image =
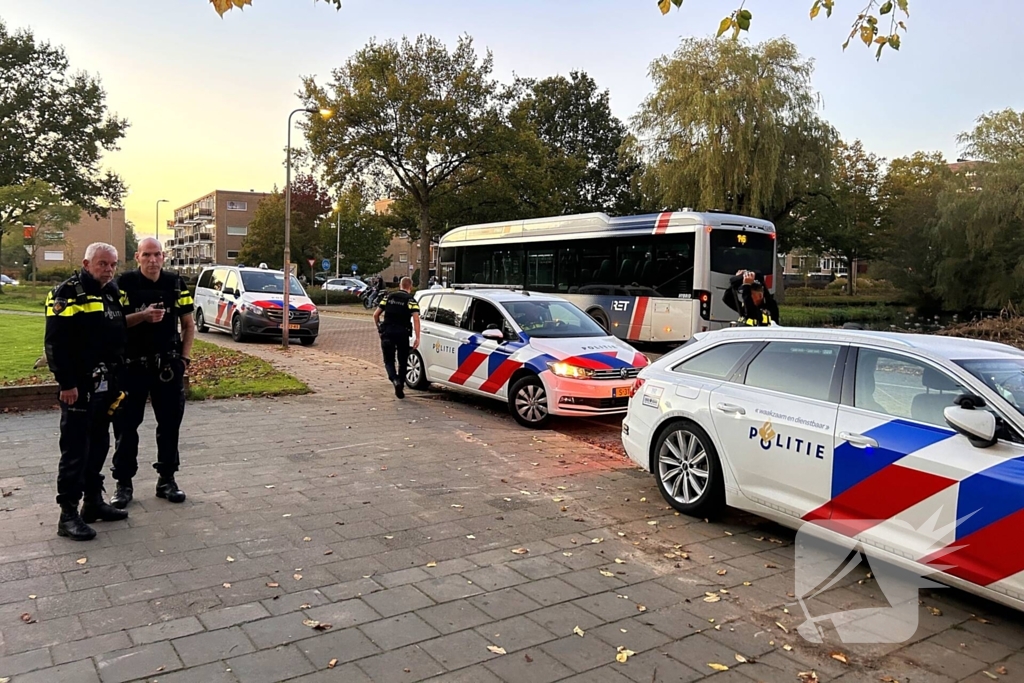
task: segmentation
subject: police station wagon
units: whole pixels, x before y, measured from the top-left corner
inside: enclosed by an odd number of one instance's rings
[[[653,474],[664,498],[680,512],[703,516],[726,504],[846,545],[857,540],[870,555],[1018,608],[1024,607],[1024,552],[1020,539],[1024,530],[1024,352],[1002,344],[949,337],[845,330],[774,328],[724,330],[703,334],[644,369],[634,383],[628,413],[622,424],[622,441],[630,458]]]
[[[210,328],[229,332],[236,341],[263,336],[282,336],[284,271],[271,270],[262,264],[257,268],[238,266],[215,266],[204,269],[198,279],[195,294],[195,318],[197,329],[204,333]],[[294,275],[289,283],[289,303],[288,324],[290,338],[297,339],[304,345],[312,345],[319,334],[319,312]]]
[[[590,416],[625,413],[632,381],[648,362],[646,357],[630,345],[609,335],[578,307],[556,296],[513,290],[456,286],[452,289],[427,290],[416,293],[420,308],[422,338],[417,350],[411,351],[406,381],[412,389],[425,389],[432,383],[506,401],[515,420],[528,427],[543,427],[552,415]]]

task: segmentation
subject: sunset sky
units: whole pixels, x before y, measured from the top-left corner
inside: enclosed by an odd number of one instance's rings
[[[65,46],[73,67],[101,76],[111,109],[132,122],[120,151],[108,156],[106,164],[124,177],[132,191],[124,204],[140,235],[153,234],[155,202],[161,198],[161,225],[175,208],[215,189],[267,191],[284,183],[283,153],[288,112],[298,105],[299,77],[309,74],[326,83],[332,70],[370,39],[430,33],[451,44],[463,33],[473,36],[479,50],[493,50],[496,77],[507,82],[515,74],[537,78],[584,69],[609,93],[615,114],[627,121],[650,90],[647,68],[652,60],[675,49],[683,36],[710,34],[738,0],[687,0],[682,9],[663,18],[653,0],[520,0],[500,3],[471,0],[346,0],[341,12],[311,0],[253,0],[254,6],[219,18],[206,0],[0,0],[0,16],[10,29],[31,27],[37,38]],[[840,50],[853,15],[864,3],[841,0],[832,19],[808,20],[809,0],[747,0],[754,17],[750,38],[758,41],[786,33],[816,65],[814,84],[823,97],[823,115],[848,139],[861,138],[868,149],[890,159],[919,149],[943,151],[952,161],[958,152],[954,138],[986,110],[1024,107],[1020,73],[1024,52],[1015,22],[999,19],[1015,3],[1008,0],[911,0],[910,28],[900,53],[887,52],[879,64],[863,46]]]

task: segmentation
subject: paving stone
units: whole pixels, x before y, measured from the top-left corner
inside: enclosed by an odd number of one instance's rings
[[[170,642],[159,642],[111,652],[96,657],[96,667],[103,683],[121,683],[139,678],[154,676],[160,673],[173,671],[183,667]]]
[[[917,664],[933,672],[950,676],[957,679],[964,678],[985,668],[985,662],[979,660],[962,653],[955,652],[932,642],[921,642],[913,645],[901,651],[901,654]]]
[[[306,610],[305,614],[311,619],[326,623],[331,623],[334,628],[344,628],[379,619],[381,615],[367,605],[360,599],[352,599]]]
[[[534,580],[537,580],[569,572],[567,567],[550,557],[544,556],[532,556],[527,558],[514,560],[508,563],[507,566],[522,575]]]
[[[269,611],[262,605],[256,602],[218,609],[203,613],[197,617],[205,628],[211,631],[257,620],[270,616]]]
[[[576,625],[585,630],[605,623],[602,619],[583,609],[571,603],[563,603],[528,613],[526,616],[557,636],[571,634]]]
[[[505,589],[469,598],[469,602],[488,614],[492,619],[502,619],[538,609],[542,606],[514,588]]]
[[[131,580],[104,586],[104,590],[113,605],[119,605],[156,599],[175,593],[177,589],[166,576],[156,576],[145,579]]]
[[[411,585],[403,585],[398,587],[376,592],[363,596],[363,601],[383,616],[390,616],[431,606],[435,602]]]
[[[317,632],[302,623],[308,618],[303,612],[297,612],[244,623],[240,626],[245,633],[259,649],[283,645],[316,635]],[[343,628],[327,620],[316,620],[331,623],[336,628]]]
[[[62,574],[69,591],[80,591],[91,588],[103,587],[129,581],[133,579],[123,563],[91,567],[86,570],[66,572]]]
[[[630,679],[615,671],[608,667],[589,671],[562,680],[562,683],[631,683]]]
[[[239,680],[245,683],[275,683],[296,677],[315,670],[309,661],[295,645],[288,645],[260,651],[227,660],[228,666]]]
[[[91,637],[147,625],[158,621],[158,617],[148,605],[132,604],[112,607],[82,614],[80,618],[87,635]]]
[[[508,683],[548,683],[562,679],[573,674],[572,670],[558,662],[552,657],[539,649],[531,649],[524,653],[518,653],[514,656],[507,655],[499,657],[485,663],[486,667],[504,681]]]
[[[417,610],[416,614],[441,633],[445,634],[470,628],[489,622],[492,618],[488,615],[474,606],[467,600],[459,600]]]
[[[420,647],[447,670],[457,670],[477,663],[486,661],[494,656],[486,647],[497,644],[473,631],[461,631],[430,640],[419,644]]]
[[[45,648],[35,650],[0,658],[0,676],[11,676],[53,666],[55,663],[59,664],[64,662],[54,661],[49,650]]]
[[[357,665],[353,663],[347,664],[339,664],[333,669],[326,669],[290,680],[289,683],[374,683]]]
[[[957,653],[966,655],[989,664],[1004,659],[1014,653],[1012,649],[997,642],[985,639],[971,632],[954,627],[943,631],[929,638],[924,642],[937,644]]]
[[[469,597],[484,592],[482,588],[471,583],[460,575],[453,575],[444,577],[435,578],[415,584],[416,588],[438,603]]]
[[[445,674],[429,679],[426,683],[505,683],[482,664],[478,664],[458,671]]]
[[[224,660],[253,652],[255,648],[240,627],[228,628],[200,633],[173,640],[172,644],[186,667],[191,667],[204,664],[218,660]]]
[[[430,579],[433,576],[420,567],[412,567],[407,569],[387,573],[375,577],[375,581],[385,588],[391,588]]]
[[[588,596],[574,600],[573,604],[592,613],[606,622],[632,617],[638,614],[637,603],[628,595],[629,587],[623,587],[620,592],[609,592]],[[628,599],[618,597],[626,594]]]
[[[577,672],[587,671],[608,664],[615,661],[616,650],[603,641],[592,637],[587,637],[586,633],[582,638],[575,634],[541,645],[540,649],[552,657],[558,662]]]
[[[17,628],[4,628],[3,636],[6,653],[10,655],[55,645],[69,641],[84,638],[86,635],[77,616],[62,618],[29,624],[25,624]]]
[[[690,683],[704,678],[712,673],[706,666],[702,671],[695,670],[681,663],[658,650],[652,650],[630,657],[624,664],[616,663],[611,666],[612,670],[623,675],[636,683]],[[795,674],[790,676],[766,679],[766,683],[780,683],[797,680]]]
[[[444,668],[433,659],[416,644],[408,647],[359,660],[356,665],[374,681],[382,681],[400,683],[410,683],[433,677],[444,672]]]
[[[317,668],[325,668],[332,659],[337,659],[339,663],[355,661],[380,653],[381,649],[372,642],[357,628],[349,628],[337,631],[333,630],[319,634],[315,637],[301,641],[296,645]]]
[[[202,631],[204,626],[194,616],[180,619],[157,623],[149,626],[130,629],[129,634],[134,644],[139,645],[178,638]]]
[[[555,577],[551,577],[523,584],[516,589],[538,603],[545,606],[573,600],[585,595],[582,591]]]
[[[101,683],[92,660],[88,659],[69,663],[28,673],[17,677],[15,683]]]
[[[513,570],[507,565],[497,565],[473,570],[462,574],[465,578],[487,591],[493,591],[528,582],[527,578]]]
[[[413,612],[400,615],[375,622],[364,624],[359,627],[362,632],[369,637],[372,642],[383,650],[391,650],[432,638],[441,634]]]
[[[335,602],[356,597],[360,597],[383,590],[383,587],[373,579],[368,579],[361,578],[354,580],[322,587],[318,590],[330,600]]]
[[[127,633],[123,631],[81,640],[75,640],[54,645],[51,651],[55,664],[61,664],[75,661],[89,657],[94,657],[110,651],[125,649],[131,647],[132,642]],[[4,667],[0,666],[0,671]]]
[[[227,665],[221,662],[215,662],[201,666],[178,671],[168,674],[162,672],[156,677],[146,680],[161,683],[241,683]]]
[[[613,647],[623,646],[636,652],[641,652],[660,647],[672,641],[670,637],[646,625],[635,619],[626,619],[587,630],[587,635],[603,641]]]
[[[511,652],[554,640],[557,636],[535,622],[523,616],[519,616],[478,627],[474,629],[485,638],[491,639],[493,643],[504,648],[507,652]]]

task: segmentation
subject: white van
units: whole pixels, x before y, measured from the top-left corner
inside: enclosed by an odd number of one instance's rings
[[[256,268],[237,266],[212,266],[204,269],[198,280],[195,293],[195,318],[197,329],[202,333],[212,328],[230,333],[235,341],[243,341],[251,337],[280,336],[283,317],[284,272],[263,267]],[[290,278],[290,310],[288,314],[289,336],[308,346],[314,344],[319,332],[319,312],[294,275]]]

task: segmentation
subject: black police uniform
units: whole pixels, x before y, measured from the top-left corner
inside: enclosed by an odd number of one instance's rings
[[[49,367],[62,390],[78,389],[78,399],[72,406],[62,402],[59,445],[61,453],[57,479],[57,501],[62,510],[58,533],[79,540],[88,540],[96,535],[83,521],[122,519],[128,514],[110,508],[103,501],[103,466],[110,443],[109,431],[112,412],[120,401],[119,372],[127,334],[121,295],[113,281],[103,286],[84,269],[53,289],[46,298],[45,353]],[[77,507],[84,494],[85,502],[80,516]]]
[[[159,323],[143,322],[128,328],[125,375],[127,398],[113,425],[116,443],[111,472],[113,478],[119,482],[118,489],[112,502],[118,507],[125,507],[131,499],[131,481],[138,471],[138,429],[144,418],[147,396],[151,401],[157,424],[156,432],[157,460],[153,466],[159,474],[157,495],[175,502],[184,501],[184,495],[173,481],[179,466],[178,440],[185,405],[184,378],[186,360],[181,357],[181,340],[178,329],[179,317],[193,312],[193,299],[181,276],[162,271],[155,282],[145,277],[138,269],[121,275],[117,283],[124,296],[126,315],[142,311],[151,305],[162,306],[166,314]]]
[[[772,322],[779,323],[779,310],[778,305],[770,291],[764,286],[762,290],[763,296],[760,306],[754,303],[750,285],[743,284],[743,275],[735,275],[730,278],[730,287],[723,296],[723,301],[731,308],[740,314],[740,323],[749,326],[769,326]],[[760,273],[755,273],[755,281],[764,283],[764,276]]]
[[[385,368],[389,378],[396,388],[396,394],[402,397],[402,387],[406,375],[410,345],[409,339],[413,331],[412,316],[419,313],[419,306],[413,295],[402,290],[385,294],[378,307],[383,311],[383,317],[379,328]],[[397,354],[397,372],[395,365]]]

